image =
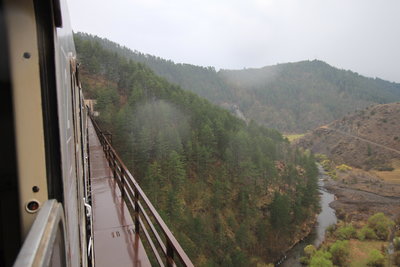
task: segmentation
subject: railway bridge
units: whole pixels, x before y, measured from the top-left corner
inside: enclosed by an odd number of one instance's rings
[[[90,183],[92,203],[93,241],[94,262],[96,266],[149,266],[153,265],[166,266],[173,266],[177,263],[181,266],[194,266],[156,210],[124,164],[112,146],[108,135],[101,130],[92,116],[88,126],[88,136],[90,171]]]

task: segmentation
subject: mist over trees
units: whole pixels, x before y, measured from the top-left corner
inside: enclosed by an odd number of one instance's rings
[[[128,49],[108,40],[82,33],[78,33],[79,37],[85,40],[95,41],[96,45],[103,47],[124,58],[145,64],[157,74],[172,83],[176,84],[205,98],[216,104],[224,106],[237,105],[247,118],[254,120],[258,123],[288,133],[301,133],[340,118],[347,114],[374,104],[394,102],[400,100],[400,84],[388,82],[377,78],[367,78],[351,71],[340,70],[318,60],[281,64],[258,69],[224,70],[217,71],[211,67],[201,67],[188,64],[175,64],[174,62]]]
[[[106,49],[96,41],[76,35],[75,41],[79,59],[82,65],[80,74],[86,97],[96,99],[101,127],[113,133],[114,146],[185,250],[197,266],[247,266],[274,260],[301,234],[303,225],[313,218],[318,206],[317,170],[313,156],[309,153],[291,148],[288,142],[278,131],[260,126],[254,122],[246,123],[232,115],[227,111],[192,93],[188,92],[160,77],[143,64],[121,56],[122,52]]]

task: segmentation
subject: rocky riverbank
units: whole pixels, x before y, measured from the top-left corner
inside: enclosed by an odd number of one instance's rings
[[[315,216],[305,222],[301,227],[301,231],[295,235],[295,237],[293,240],[293,242],[285,251],[280,257],[274,260],[276,266],[277,265],[281,265],[287,258],[287,256],[293,248],[307,238],[313,231],[317,223],[317,219],[318,215],[316,213]]]

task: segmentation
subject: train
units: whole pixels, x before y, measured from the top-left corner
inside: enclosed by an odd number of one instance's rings
[[[115,151],[106,132],[102,131],[94,118],[93,100],[85,100],[80,80],[79,68],[66,0],[0,0],[0,93],[1,123],[0,140],[2,141],[0,178],[0,266],[24,267],[29,266],[109,266],[111,261],[114,266],[148,266],[152,265],[167,266],[194,266],[159,214]],[[112,227],[97,229],[93,227],[106,222],[110,211],[114,212],[116,224]],[[105,197],[104,184],[112,198],[96,206],[96,200]],[[98,177],[99,172],[108,174]]]
[[[84,102],[72,32],[66,0],[0,0],[0,31],[1,37],[0,48],[0,76],[1,126],[0,137],[2,142],[1,157],[1,185],[0,266],[93,266],[93,242],[91,228],[88,149],[87,132],[88,112]]]

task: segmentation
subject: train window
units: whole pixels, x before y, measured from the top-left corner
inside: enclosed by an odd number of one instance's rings
[[[34,1],[37,21],[37,31],[39,51],[41,85],[42,93],[44,132],[45,136],[46,161],[48,190],[49,194],[49,198],[54,198],[61,202],[63,201],[63,190],[61,176],[61,162],[60,139],[57,103],[57,98],[55,74],[54,41],[53,26],[51,14],[51,4],[47,1]]]

